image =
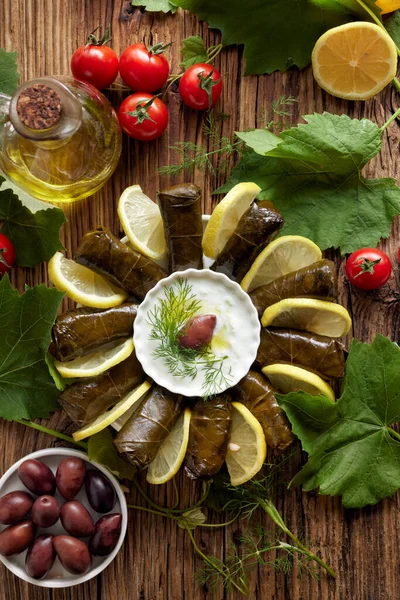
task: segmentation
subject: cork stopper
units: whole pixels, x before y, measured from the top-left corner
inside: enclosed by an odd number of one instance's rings
[[[60,97],[55,90],[48,86],[43,84],[35,84],[22,91],[18,97],[16,108],[18,116],[22,123],[26,126],[32,129],[39,130],[47,129],[55,125],[59,120],[61,116],[62,104]]]

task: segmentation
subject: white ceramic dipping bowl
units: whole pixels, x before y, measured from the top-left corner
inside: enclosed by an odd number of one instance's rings
[[[208,395],[205,385],[205,373],[202,367],[198,367],[194,379],[172,375],[163,358],[153,356],[159,345],[159,340],[151,339],[152,326],[149,322],[149,316],[159,304],[161,299],[165,299],[165,290],[177,285],[180,278],[192,286],[192,295],[201,302],[202,307],[197,314],[216,314],[217,324],[214,334],[222,339],[224,346],[216,357],[227,355],[226,360],[221,363],[222,370],[229,376],[218,384],[218,389],[213,389],[210,394],[221,393],[238,383],[247,373],[255,360],[260,341],[260,324],[257,312],[248,295],[237,283],[232,281],[226,275],[205,269],[201,270],[190,269],[174,273],[158,282],[156,286],[148,292],[138,309],[134,330],[134,340],[136,355],[146,373],[160,385],[175,393],[191,397]]]
[[[85,575],[74,575],[66,571],[57,558],[47,576],[41,580],[32,579],[25,571],[25,561],[27,550],[18,555],[8,557],[0,556],[1,562],[13,573],[25,581],[38,586],[52,588],[64,588],[80,584],[94,578],[110,564],[117,554],[121,547],[127,530],[127,505],[124,495],[116,478],[106,469],[102,466],[89,460],[86,453],[67,448],[50,448],[34,452],[22,458],[6,471],[0,480],[0,497],[12,491],[20,490],[30,493],[18,477],[18,469],[21,463],[28,459],[37,459],[46,464],[55,474],[59,464],[65,457],[79,457],[86,463],[86,468],[96,469],[105,475],[115,489],[117,497],[115,507],[107,514],[122,513],[122,522],[120,538],[114,550],[110,555],[103,557],[92,557],[92,566]],[[87,509],[95,522],[104,515],[93,510],[88,502],[84,484],[74,500],[80,501]],[[60,519],[54,526],[45,529],[37,528],[36,536],[47,533],[58,535],[69,535],[63,528]],[[54,496],[59,502],[60,506],[65,501],[57,490]],[[0,525],[1,531],[5,529],[6,525]],[[83,541],[89,541],[83,537]]]

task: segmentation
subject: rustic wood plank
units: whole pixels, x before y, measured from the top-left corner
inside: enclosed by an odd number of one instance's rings
[[[298,581],[295,571],[288,577],[267,567],[257,568],[249,577],[250,598],[257,600],[371,600],[393,599],[398,596],[399,577],[396,540],[400,531],[399,496],[362,511],[344,511],[339,500],[293,490],[279,495],[278,506],[290,527],[338,571],[338,581],[325,578],[317,582],[306,575]],[[136,40],[173,42],[171,54],[173,72],[178,72],[180,42],[189,35],[201,34],[208,45],[218,43],[219,35],[192,16],[179,11],[176,15],[150,14],[131,8],[127,1],[2,0],[0,10],[0,46],[8,50],[18,50],[22,80],[45,74],[65,75],[69,73],[69,61],[73,51],[97,25],[113,24],[113,48],[119,53]],[[132,511],[125,545],[115,561],[101,576],[81,587],[50,591],[25,584],[0,567],[1,597],[7,600],[86,600],[116,598],[120,600],[202,600],[239,599],[239,594],[225,592],[219,584],[214,593],[196,584],[194,571],[203,564],[193,553],[187,534],[173,524],[139,511]],[[270,108],[271,101],[283,94],[297,96],[299,103],[294,108],[292,123],[297,123],[299,115],[326,110],[359,118],[365,116],[382,124],[399,104],[394,91],[387,89],[371,101],[350,103],[335,99],[322,92],[314,81],[310,69],[260,77],[243,77],[242,48],[227,48],[217,57],[216,65],[224,75],[224,90],[217,110],[231,115],[220,127],[224,135],[258,125]],[[181,140],[209,144],[202,131],[205,116],[185,108],[180,102],[177,87],[173,86],[168,96],[170,123],[168,131],[160,140],[144,145],[124,137],[122,159],[112,180],[92,198],[66,208],[68,222],[63,231],[63,241],[70,256],[84,232],[100,224],[107,225],[115,234],[122,233],[115,209],[121,191],[130,184],[139,183],[152,198],[160,187],[184,178],[161,177],[156,168],[178,160],[170,146]],[[364,341],[371,340],[377,331],[399,340],[399,303],[392,292],[399,287],[399,273],[395,272],[384,291],[371,295],[348,289],[344,281],[343,261],[338,254],[331,253],[340,269],[341,302],[353,312],[353,335]],[[37,448],[63,445],[44,434],[27,430],[23,426],[0,421],[1,448],[0,467],[1,474],[18,459]],[[398,177],[400,168],[398,161],[399,127],[394,123],[385,134],[382,153],[368,168],[368,175]],[[244,525],[233,524],[225,533],[217,530],[195,532],[196,540],[202,550],[222,558],[233,538]],[[210,193],[225,181],[226,175],[195,172],[190,178],[204,189],[204,208],[208,213],[219,199]],[[22,290],[25,283],[31,285],[48,280],[45,264],[33,269],[16,269],[12,276],[13,284]],[[199,487],[181,474],[182,505],[190,505],[198,497]],[[173,502],[172,484],[148,492],[160,503]],[[392,237],[381,245],[395,259],[399,237],[399,223],[395,223]],[[59,411],[50,420],[50,427],[69,429],[70,423]],[[109,96],[115,106],[122,100],[122,94],[114,92]],[[129,498],[131,503],[143,506],[142,500],[133,492]],[[294,473],[300,464],[300,454],[292,466]],[[263,524],[272,527],[264,517]]]

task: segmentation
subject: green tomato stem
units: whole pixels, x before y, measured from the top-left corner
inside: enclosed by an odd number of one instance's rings
[[[14,422],[27,426],[50,435],[81,447],[87,452],[87,444],[84,442],[77,442],[71,437],[61,433],[57,431],[27,420],[23,419],[15,419]]]
[[[381,133],[382,132],[394,121],[400,116],[400,107],[386,122],[380,129]],[[397,82],[396,86],[399,92],[400,90],[400,82],[396,79],[392,81],[395,82]]]
[[[270,500],[265,500],[257,497],[259,504],[271,518],[275,523],[296,545],[303,553],[316,562],[334,578],[336,578],[336,572],[320,558],[314,554],[305,546],[299,540],[287,527],[275,506]]]
[[[221,43],[209,49],[208,54],[208,60],[204,62],[209,63],[210,63],[216,58],[223,48],[223,46]]]

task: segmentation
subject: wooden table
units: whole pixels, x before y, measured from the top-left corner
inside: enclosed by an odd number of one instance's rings
[[[256,569],[250,576],[250,598],[260,600],[394,600],[399,597],[398,537],[400,533],[399,496],[383,501],[377,506],[360,511],[343,509],[339,500],[293,490],[280,496],[277,503],[290,528],[305,539],[339,573],[336,581],[323,575],[318,582],[305,575],[299,581],[296,569],[287,577],[267,566]],[[8,50],[17,50],[22,80],[47,74],[68,75],[71,54],[97,25],[113,24],[113,47],[118,54],[131,43],[144,40],[149,43],[172,41],[171,54],[173,73],[179,70],[181,40],[190,35],[201,34],[208,45],[219,43],[219,35],[180,10],[176,15],[150,14],[131,8],[129,2],[106,0],[0,0],[0,46]],[[50,591],[24,583],[0,566],[0,600],[112,600],[216,600],[241,597],[218,586],[214,592],[197,585],[194,573],[203,564],[194,555],[186,532],[158,517],[132,510],[125,545],[112,565],[98,577],[79,587]],[[223,51],[215,62],[224,76],[224,90],[217,109],[231,116],[222,123],[221,131],[224,135],[264,124],[270,112],[271,101],[284,94],[298,97],[291,120],[296,125],[300,115],[326,110],[339,114],[346,113],[355,118],[368,117],[382,125],[398,105],[398,96],[389,88],[371,101],[350,103],[335,99],[322,92],[313,79],[310,69],[258,77],[244,77],[243,49],[231,47]],[[201,131],[205,115],[186,109],[181,103],[176,88],[172,87],[167,99],[170,116],[169,131],[158,141],[144,145],[124,138],[123,153],[118,169],[109,183],[96,196],[66,208],[68,220],[61,236],[70,256],[83,233],[101,223],[117,234],[122,233],[115,209],[120,193],[128,185],[139,183],[147,194],[154,199],[156,190],[173,181],[158,174],[157,168],[179,158],[168,147],[181,140],[209,143]],[[340,276],[340,301],[353,313],[353,336],[364,341],[371,340],[377,331],[399,340],[399,306],[390,291],[400,284],[397,270],[385,292],[373,294],[350,293],[343,279],[343,261],[335,254]],[[47,435],[28,430],[19,424],[0,422],[1,474],[24,454],[60,443]],[[382,151],[369,168],[368,175],[397,177],[399,169],[398,153],[399,127],[393,123],[384,134]],[[233,536],[244,525],[239,523],[226,530],[202,530],[194,534],[203,551],[223,558]],[[218,198],[211,197],[211,191],[226,181],[226,174],[212,175],[199,171],[185,177],[204,188],[204,209],[209,213]],[[33,285],[48,280],[46,264],[33,269],[15,269],[12,275],[13,284],[22,291],[24,284]],[[198,497],[199,488],[182,475],[180,479],[183,507]],[[172,487],[168,485],[148,491],[159,503],[172,502]],[[399,229],[396,223],[390,240],[381,244],[396,262]],[[50,420],[50,427],[71,430],[71,423],[58,411]],[[122,97],[113,92],[112,101],[117,107]],[[129,499],[136,504],[142,501],[133,493]],[[296,459],[292,470],[298,469],[300,459]]]

